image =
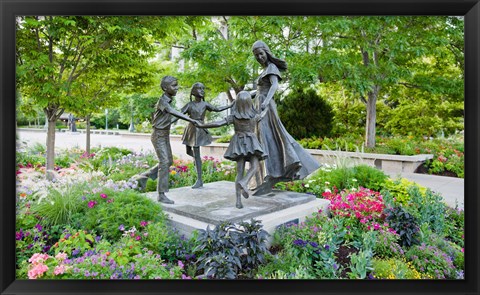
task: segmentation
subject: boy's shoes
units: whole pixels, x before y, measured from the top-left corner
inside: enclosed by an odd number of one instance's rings
[[[157,201],[165,204],[174,204],[174,201],[173,201],[166,197],[167,196],[163,193],[159,193],[159,195],[157,197]]]

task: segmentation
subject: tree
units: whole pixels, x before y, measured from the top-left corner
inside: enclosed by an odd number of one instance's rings
[[[298,139],[316,136],[321,137],[325,137],[330,135],[332,128],[332,119],[333,115],[332,108],[329,104],[312,89],[294,89],[282,100],[278,104],[278,113],[285,127],[294,138]],[[307,110],[315,110],[314,112],[310,112]]]
[[[174,18],[134,17],[100,17],[70,16],[66,17],[56,16],[24,16],[17,19],[17,80],[21,92],[29,97],[44,110],[48,121],[47,146],[47,171],[51,171],[54,166],[55,122],[65,110],[77,110],[89,102],[84,99],[72,99],[72,91],[75,86],[85,85],[87,79],[83,79],[82,83],[78,83],[79,79],[87,73],[97,69],[116,65],[118,70],[124,66],[127,70],[120,70],[120,78],[133,84],[143,84],[142,78],[149,75],[140,67],[134,67],[150,58],[155,49],[154,40],[166,35],[166,31],[171,28],[170,24],[181,20]]]

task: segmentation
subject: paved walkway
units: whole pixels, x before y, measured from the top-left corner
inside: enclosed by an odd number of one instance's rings
[[[433,191],[441,194],[444,198],[447,205],[454,208],[456,205],[463,210],[464,206],[464,179],[459,178],[438,176],[412,173],[391,173],[390,176],[395,177],[400,176],[429,188]],[[149,134],[140,134],[130,133],[126,131],[120,131],[120,135],[91,134],[91,147],[104,146],[111,146],[122,147],[136,151],[141,151],[145,152],[149,151],[154,152]],[[56,132],[55,146],[59,148],[71,148],[76,147],[85,149],[86,141],[86,135],[82,133]],[[34,131],[23,129],[19,129],[18,133],[20,140],[30,144],[37,143],[46,144],[46,132],[42,130],[40,131]],[[192,159],[186,153],[185,147],[181,141],[181,137],[176,137],[171,140],[172,151],[174,155],[182,159]]]

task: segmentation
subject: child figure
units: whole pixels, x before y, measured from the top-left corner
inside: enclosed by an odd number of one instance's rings
[[[194,189],[203,187],[202,174],[202,163],[200,153],[200,146],[205,146],[211,144],[212,138],[208,130],[195,127],[194,123],[189,123],[186,127],[182,138],[183,142],[186,146],[187,155],[193,156],[197,174],[197,182],[191,187]],[[198,82],[193,84],[190,95],[190,102],[185,105],[181,110],[181,113],[188,114],[191,119],[196,120],[203,124],[205,116],[207,111],[211,111],[220,112],[233,106],[233,104],[222,107],[216,107],[212,105],[204,100],[205,92],[205,87],[202,83]],[[196,100],[192,101],[192,96],[194,96]]]
[[[255,109],[253,105],[253,101],[249,92],[241,90],[238,94],[232,109],[232,114],[220,121],[203,124],[199,124],[198,127],[203,128],[219,127],[229,124],[234,124],[234,134],[226,151],[224,157],[237,163],[237,173],[235,185],[236,191],[236,208],[243,208],[241,200],[241,195],[248,199],[252,192],[248,189],[247,185],[250,180],[256,173],[260,167],[259,162],[267,157],[255,133],[255,129],[258,121],[266,114],[267,110],[264,110],[260,115]],[[245,175],[245,164],[248,160],[250,167]]]

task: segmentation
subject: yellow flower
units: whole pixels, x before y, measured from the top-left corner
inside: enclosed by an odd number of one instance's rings
[[[178,173],[174,170],[173,170],[169,172],[171,173],[169,174],[174,175]]]

